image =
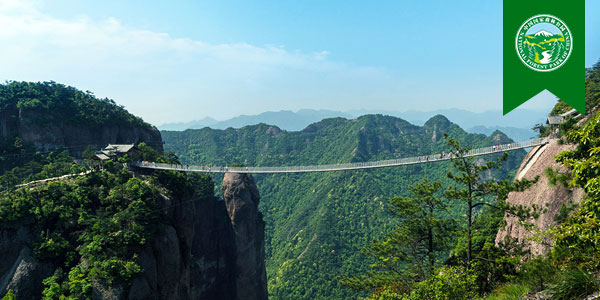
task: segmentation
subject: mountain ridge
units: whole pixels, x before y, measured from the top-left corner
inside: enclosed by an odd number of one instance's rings
[[[158,126],[160,130],[179,131],[190,129],[200,129],[206,127],[216,129],[237,128],[262,123],[274,125],[285,131],[302,131],[312,124],[327,118],[334,118],[338,117],[352,119],[368,114],[380,114],[398,117],[416,125],[423,125],[425,121],[436,115],[443,115],[469,132],[474,133],[492,133],[485,128],[502,129],[515,140],[521,140],[523,136],[532,136],[536,134],[531,128],[536,124],[545,122],[546,112],[534,110],[522,110],[516,111],[504,117],[501,111],[490,111],[478,113],[457,109],[436,110],[428,112],[416,111],[399,112],[395,111],[380,111],[356,110],[345,112],[326,110],[316,110],[304,109],[294,112],[289,110],[265,112],[257,115],[245,115],[222,121],[217,121],[211,118],[207,118],[197,121],[174,123],[168,123]],[[522,120],[533,120],[525,124]]]
[[[450,162],[428,164],[380,169],[320,173],[255,175],[255,179],[261,194],[260,210],[265,217],[265,250],[270,299],[356,299],[365,295],[342,288],[335,279],[335,274],[345,274],[360,270],[370,263],[358,253],[371,240],[392,229],[396,221],[388,214],[386,201],[397,195],[406,195],[408,186],[424,178],[435,180],[439,179],[448,184],[447,173]],[[237,163],[256,166],[274,166],[339,163],[377,160],[444,152],[448,150],[444,136],[445,132],[467,146],[475,147],[495,145],[506,136],[498,132],[491,136],[480,134],[469,134],[443,116],[436,116],[427,122],[427,126],[418,126],[396,117],[375,114],[361,116],[355,119],[331,118],[314,123],[300,131],[277,131],[278,127],[266,124],[253,125],[235,129],[192,129],[184,131],[162,131],[166,150],[176,152],[182,163],[226,165]],[[508,164],[496,176],[502,177],[511,176],[524,155],[524,151],[510,152]],[[460,204],[454,203],[453,213],[460,214]],[[480,159],[494,159],[496,155]]]

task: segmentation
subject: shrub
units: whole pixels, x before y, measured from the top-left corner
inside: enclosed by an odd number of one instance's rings
[[[552,299],[558,300],[579,299],[600,290],[600,283],[590,272],[577,268],[573,268],[560,273],[560,275],[556,283],[550,286],[553,295]]]
[[[14,295],[12,290],[8,290],[7,294],[0,300],[14,300],[16,299]]]
[[[465,269],[461,267],[442,267],[438,273],[430,278],[415,285],[413,290],[408,297],[402,298],[408,300],[424,300],[426,299],[433,300],[473,299],[477,296],[476,289],[475,276],[467,273]]]
[[[524,284],[513,283],[509,283],[502,286],[498,288],[490,295],[483,299],[488,300],[520,300],[524,298],[522,297],[530,291],[528,285]]]

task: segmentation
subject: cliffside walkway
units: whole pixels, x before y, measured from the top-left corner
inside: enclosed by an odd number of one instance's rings
[[[15,188],[17,188],[29,186],[34,186],[40,184],[46,183],[52,181],[58,180],[62,180],[84,175],[91,173],[94,170],[88,170],[83,172],[74,174],[68,174],[60,176],[49,178],[38,180],[36,180],[22,184],[15,185]]]
[[[233,167],[223,166],[170,164],[140,161],[134,162],[131,165],[136,167],[150,169],[182,171],[187,172],[220,173],[251,173],[255,174],[290,173],[322,172],[366,169],[410,165],[450,160],[454,157],[449,154],[441,153],[428,155],[377,161],[350,163],[298,166],[260,167]],[[548,140],[539,138],[526,141],[474,149],[469,151],[464,155],[467,157],[479,156],[505,152],[547,144]]]

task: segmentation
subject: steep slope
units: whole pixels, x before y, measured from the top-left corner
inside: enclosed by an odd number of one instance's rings
[[[265,246],[269,296],[273,299],[355,299],[361,295],[338,285],[335,274],[349,273],[363,268],[368,261],[358,253],[369,241],[394,227],[395,221],[387,211],[387,200],[397,195],[406,195],[408,186],[424,178],[441,179],[447,184],[446,173],[450,163],[441,163],[372,170],[333,172],[329,173],[261,175],[255,176],[261,196],[260,208],[265,218]],[[341,118],[327,119],[310,125],[302,131],[292,132],[283,131],[274,126],[263,124],[236,129],[216,130],[208,128],[178,132],[162,131],[166,150],[173,150],[186,163],[219,165],[237,163],[249,165],[297,165],[353,162],[447,152],[444,132],[468,146],[487,146],[510,140],[506,136],[498,132],[491,136],[469,134],[442,116],[436,116],[425,123],[423,127],[416,126],[398,118],[380,115],[367,115],[351,120]],[[513,152],[503,170],[494,175],[500,177],[509,176],[523,157],[524,152]],[[458,215],[461,205],[455,203],[452,207],[453,214]]]
[[[162,141],[158,130],[109,100],[96,99],[92,94],[54,83],[22,83],[0,85],[0,123],[3,135],[0,143],[0,257],[0,298],[12,290],[17,299],[200,299],[230,300],[235,299],[266,300],[266,284],[264,258],[264,223],[258,209],[258,193],[251,176],[225,182],[223,190],[236,191],[226,195],[225,201],[215,197],[213,180],[207,176],[188,175],[178,172],[131,170],[124,163],[135,159],[127,154],[118,161],[105,160],[101,170],[93,170],[69,154],[79,155],[88,145],[95,149],[110,143],[148,143],[138,145],[137,159],[174,163],[178,158],[162,152]],[[20,188],[14,186],[22,178],[43,178],[82,171],[82,175]],[[59,153],[46,151],[56,149],[68,149]],[[234,209],[242,203],[246,209]],[[254,195],[249,204],[247,194]],[[251,220],[250,225],[240,220]]]
[[[128,171],[120,164],[107,162],[104,171],[91,173],[68,181],[57,181],[31,188],[24,188],[0,195],[0,253],[4,259],[0,262],[0,297],[11,289],[18,299],[41,299],[43,293],[49,300],[67,296],[80,299],[202,299],[229,300],[234,299],[267,300],[264,258],[264,241],[263,220],[257,209],[258,199],[257,189],[251,176],[228,174],[228,178],[239,178],[224,181],[225,201],[214,198],[212,180],[207,176],[188,176],[177,172],[132,172]]]
[[[301,130],[312,123],[317,122],[325,118],[341,117],[346,118],[353,118],[367,114],[385,114],[401,118],[417,125],[422,125],[427,120],[436,115],[441,114],[471,133],[480,133],[488,135],[498,128],[514,140],[528,139],[535,134],[531,128],[536,124],[544,123],[547,112],[540,110],[531,110],[521,109],[503,117],[502,111],[489,111],[477,113],[458,109],[449,109],[424,112],[420,111],[381,111],[355,110],[346,112],[338,111],[304,109],[295,112],[289,111],[270,111],[254,115],[243,115],[222,121],[218,121],[209,117],[195,121],[163,124],[158,126],[160,130],[175,131],[182,131],[188,129],[200,129],[206,127],[217,129],[236,128],[263,123],[274,125],[284,130],[293,131]]]
[[[234,233],[234,240],[239,249],[236,252],[236,268],[235,279],[239,300],[252,299],[267,299],[267,285],[265,265],[264,244],[264,222],[258,208],[260,197],[257,188],[251,175],[227,173],[224,177],[222,188],[224,201],[231,221],[231,225]]]
[[[12,82],[5,84],[0,84],[0,136],[5,140],[12,140],[17,137],[26,143],[32,143],[37,150],[54,150],[60,148],[65,148],[77,155],[88,146],[98,148],[103,147],[110,143],[135,143],[144,142],[158,150],[162,150],[162,143],[160,133],[156,128],[146,123],[142,119],[131,114],[111,100],[107,99],[99,99],[88,92],[83,92],[74,88],[51,82],[38,83],[24,82]]]
[[[576,145],[564,144],[558,144],[557,139],[552,139],[549,144],[532,148],[524,159],[516,174],[516,179],[527,179],[531,180],[538,176],[540,180],[524,192],[511,192],[506,202],[512,205],[530,207],[536,206],[545,210],[534,222],[537,230],[543,231],[551,228],[557,223],[555,219],[563,209],[571,204],[577,204],[581,199],[584,192],[580,189],[571,190],[558,183],[551,185],[545,171],[549,168],[565,173],[567,169],[553,157],[562,152],[574,149]],[[545,254],[551,249],[550,239],[546,238],[540,242],[531,239],[536,233],[519,224],[517,217],[505,215],[506,226],[498,231],[495,244],[504,243],[506,238],[516,241],[530,251],[533,256]]]

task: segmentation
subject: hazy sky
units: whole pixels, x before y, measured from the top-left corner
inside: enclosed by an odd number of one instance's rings
[[[224,119],[239,115],[286,109],[296,110],[304,108],[342,110],[360,109],[393,111],[459,108],[475,111],[502,109],[501,33],[502,1],[331,1],[118,1],[56,0],[52,1],[0,0],[0,80],[55,81],[93,92],[98,96],[111,98],[151,123],[195,120],[208,116]],[[586,65],[590,66],[600,59],[600,1],[586,0]],[[526,106],[530,108],[548,108],[554,100],[548,92]]]

